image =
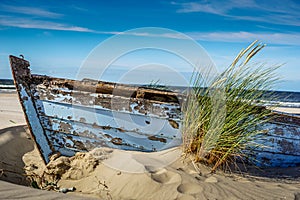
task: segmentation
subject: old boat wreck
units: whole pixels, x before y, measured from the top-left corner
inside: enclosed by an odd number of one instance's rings
[[[70,156],[79,151],[88,151],[98,147],[106,147],[149,152],[157,151],[181,145],[182,140],[180,131],[182,115],[180,105],[185,98],[183,94],[175,92],[140,86],[89,80],[78,81],[31,74],[28,61],[14,56],[10,56],[10,62],[15,83],[28,126],[45,163],[49,163],[49,157],[54,153],[59,152],[63,155]],[[263,144],[269,148],[251,150],[250,154],[254,155],[258,165],[286,167],[300,165],[300,117],[284,114],[274,113],[274,120],[261,127],[268,131],[266,137],[256,141]]]

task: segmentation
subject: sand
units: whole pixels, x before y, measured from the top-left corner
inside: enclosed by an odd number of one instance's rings
[[[261,170],[257,169],[250,169],[246,172],[241,173],[226,173],[219,171],[211,175],[209,169],[202,165],[194,165],[189,158],[182,158],[180,146],[160,153],[148,154],[138,152],[130,153],[122,150],[99,148],[87,153],[78,153],[71,158],[54,156],[48,166],[44,165],[40,156],[27,130],[25,121],[16,94],[0,94],[0,169],[2,169],[0,185],[0,199],[85,199],[89,198],[108,199],[226,199],[300,199],[300,168],[276,169]],[[64,194],[53,191],[74,187],[76,191]],[[52,192],[30,188],[33,182],[45,189],[53,190]]]
[[[32,165],[37,166],[41,169],[45,167],[40,156],[28,131],[24,115],[18,100],[17,94],[13,93],[0,93],[0,170],[0,199],[29,199],[33,200],[38,199],[87,199],[91,198],[78,193],[74,194],[66,194],[35,189],[30,187],[31,183],[26,175],[26,162],[29,162],[32,168]]]
[[[300,108],[296,108],[282,107],[275,107],[277,108],[273,108],[273,110],[284,113],[295,114],[300,115]]]

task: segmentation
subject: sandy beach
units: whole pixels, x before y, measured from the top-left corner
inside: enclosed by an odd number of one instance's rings
[[[198,199],[283,199],[300,200],[300,167],[277,169],[262,169],[252,168],[239,173],[227,173],[219,171],[211,175],[209,169],[202,165],[196,165],[188,158],[182,158],[180,147],[154,154],[147,154],[139,152],[131,153],[122,150],[99,148],[87,153],[78,153],[71,158],[53,156],[50,163],[46,166],[43,162],[28,131],[22,110],[15,93],[0,94],[0,199],[87,199],[91,198],[102,199],[179,199],[183,200]],[[77,188],[74,192],[64,194],[57,192],[65,188]],[[31,188],[35,185],[43,186],[43,190]],[[53,191],[43,191],[47,189]]]

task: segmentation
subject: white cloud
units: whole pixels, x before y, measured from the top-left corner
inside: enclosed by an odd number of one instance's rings
[[[177,39],[187,39],[190,37],[183,35],[185,34],[179,33],[159,33],[141,32],[137,32],[129,31],[131,32],[124,31],[126,32],[116,31],[94,31],[94,33],[102,34],[115,35],[129,35],[133,36],[148,37],[168,38]]]
[[[23,28],[30,29],[34,29],[55,30],[70,31],[85,32],[89,32],[99,34],[112,35],[116,35],[120,34],[125,35],[129,35],[145,37],[161,37],[168,38],[183,39],[183,38],[182,34],[176,34],[164,33],[160,34],[144,32],[134,32],[108,31],[98,31],[83,27],[75,26],[68,25],[63,23],[58,23],[47,20],[41,20],[33,18],[28,18],[3,15],[0,15],[0,26],[11,27]]]
[[[83,7],[77,6],[73,4],[69,6],[70,8],[81,12],[89,12],[89,9]]]
[[[202,12],[220,15],[227,15],[227,13],[231,10],[235,8],[247,8],[256,7],[256,3],[254,1],[244,0],[235,0],[227,1],[227,3],[224,3],[224,1],[213,0],[209,1],[205,0],[200,0],[202,1],[192,2],[187,2],[181,3],[173,2],[170,4],[176,5],[180,7],[176,12],[183,13],[198,12]]]
[[[194,39],[197,40],[211,41],[228,42],[251,42],[257,39],[260,40],[265,43],[270,44],[291,45],[300,45],[300,34],[298,33],[257,33],[245,32],[241,31],[241,32],[196,32],[185,33]]]
[[[176,11],[179,13],[184,13],[199,12],[203,12],[210,13],[214,14],[223,15],[225,10],[223,9],[217,9],[213,6],[210,4],[204,4],[196,2],[192,2],[180,3],[172,2],[173,5],[177,5],[181,7]]]
[[[0,10],[1,8],[4,12],[13,14],[14,13],[27,15],[29,16],[18,17],[11,15],[0,15],[0,26],[11,27],[24,28],[29,29],[33,29],[56,30],[66,31],[85,32],[95,32],[92,30],[84,27],[74,26],[62,23],[53,22],[49,20],[39,19],[40,18],[58,18],[64,15],[57,13],[53,12],[40,8],[33,7],[15,6],[10,5],[0,4]]]
[[[73,26],[65,24],[42,20],[31,19],[25,18],[19,18],[8,16],[0,16],[0,26],[14,27],[21,28],[35,29],[54,30],[68,31],[85,32],[95,33],[98,34],[115,35],[119,34],[130,35],[145,37],[158,37],[162,38],[183,39],[187,39],[189,38],[180,33],[176,34],[177,33],[160,33],[138,32],[103,31],[96,31],[88,28],[77,26]],[[268,44],[294,45],[300,45],[300,34],[296,33],[258,33],[239,31],[241,32],[192,32],[184,33],[188,36],[196,40],[210,41],[223,42],[251,42],[257,39]]]
[[[28,15],[40,17],[53,18],[57,18],[63,16],[62,14],[57,13],[49,11],[44,9],[33,7],[14,6],[8,5],[0,5],[0,8],[4,10],[2,11],[13,13],[23,14]]]
[[[296,26],[300,26],[300,16],[296,16],[288,14],[287,15],[275,14],[267,14],[269,15],[259,16],[234,16],[235,19],[251,21],[263,22],[272,23],[270,24],[287,25]]]
[[[64,24],[47,21],[43,20],[39,20],[24,18],[19,18],[8,16],[0,16],[0,24],[1,26],[14,27],[21,28],[36,29],[55,30],[69,31],[84,32],[94,32],[93,30],[86,28],[77,26],[73,26]]]
[[[224,3],[224,1],[214,0],[206,1],[208,0],[203,0],[195,2],[186,2],[182,3],[174,2],[170,3],[179,7],[177,10],[178,13],[183,13],[200,12],[213,14],[222,16],[238,20],[245,20],[252,21],[265,22],[273,24],[279,24],[296,26],[300,26],[300,5],[296,3],[292,0],[284,0],[286,1],[278,0],[269,1],[241,0],[231,0]],[[242,12],[246,10],[251,11],[252,15],[247,15],[247,12]],[[239,10],[238,14],[233,11]]]

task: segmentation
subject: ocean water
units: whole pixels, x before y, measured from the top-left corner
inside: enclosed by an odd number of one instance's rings
[[[278,105],[282,107],[299,108],[300,108],[300,92],[281,91],[272,91],[272,92],[276,98],[272,101],[268,101],[270,102],[266,104],[269,104]],[[267,97],[270,92],[271,91],[266,91],[265,94]]]
[[[266,102],[266,104],[278,104],[283,107],[300,108],[300,92],[280,91],[272,91],[276,97],[276,100]],[[16,92],[16,88],[15,88],[13,80],[9,79],[0,79],[0,93],[5,93]],[[268,96],[269,93],[270,95],[270,91],[266,91],[264,96]],[[264,99],[264,97],[261,98]]]
[[[16,88],[15,88],[13,80],[9,79],[0,79],[0,93],[5,93],[16,92]]]

